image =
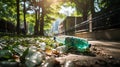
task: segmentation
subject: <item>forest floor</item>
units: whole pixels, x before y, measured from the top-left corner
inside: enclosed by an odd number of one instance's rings
[[[87,52],[79,52],[74,50],[76,49],[72,49],[68,50],[70,52],[65,52],[66,48],[65,45],[62,44],[54,41],[52,37],[13,37],[5,36],[0,38],[0,67],[120,67],[120,42],[116,42],[100,41],[88,41],[89,45],[90,43],[91,45],[90,49],[87,50]]]

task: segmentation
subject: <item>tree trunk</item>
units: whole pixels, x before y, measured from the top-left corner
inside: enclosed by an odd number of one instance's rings
[[[20,34],[20,22],[19,15],[20,17],[19,10],[19,0],[16,0],[17,12],[17,27],[16,28],[17,34]]]
[[[44,13],[42,12],[41,20],[40,25],[40,35],[43,36],[44,34]]]
[[[27,34],[27,30],[26,19],[26,5],[25,7],[26,3],[25,5],[26,0],[24,0],[24,34],[26,35]]]
[[[34,29],[34,34],[37,35],[38,35],[38,14],[36,9],[35,11],[35,15],[36,21]]]
[[[44,3],[43,5],[44,1],[42,1],[42,12],[40,24],[40,35],[43,36],[44,36]]]

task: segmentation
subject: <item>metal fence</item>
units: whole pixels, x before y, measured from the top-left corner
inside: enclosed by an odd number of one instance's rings
[[[71,27],[68,29],[62,32],[61,34],[64,34],[72,32],[76,33],[77,32],[90,32],[94,31],[101,30],[111,29],[120,28],[120,15],[119,11],[120,13],[120,8],[113,10],[102,14],[98,14],[100,15],[93,18],[82,22],[78,24],[75,24],[75,26]]]

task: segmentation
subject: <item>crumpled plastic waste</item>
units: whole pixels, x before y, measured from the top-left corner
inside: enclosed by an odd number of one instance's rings
[[[20,45],[18,45],[17,47],[13,48],[13,50],[20,54],[21,57],[24,51],[26,51],[24,50],[28,48],[26,47],[24,47]]]
[[[39,42],[39,46],[40,46],[42,50],[45,50],[46,46],[46,43],[45,42],[41,42],[40,44]]]
[[[37,52],[37,50],[35,46],[31,46],[33,47],[30,47],[29,51],[26,57],[26,62],[25,63],[27,67],[33,67],[38,64],[41,64],[44,59],[44,57],[45,57],[43,53],[39,52]]]

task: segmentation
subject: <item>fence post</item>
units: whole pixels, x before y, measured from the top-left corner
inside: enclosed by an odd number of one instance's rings
[[[75,27],[75,33],[76,31],[76,27],[77,21],[77,17],[75,17],[75,25],[74,29]]]
[[[89,19],[88,23],[89,21],[89,32],[92,32],[92,14],[90,14]]]

